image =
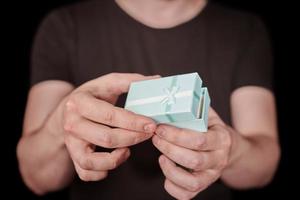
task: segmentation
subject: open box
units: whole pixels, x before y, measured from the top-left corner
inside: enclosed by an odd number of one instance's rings
[[[198,73],[189,73],[180,75],[165,77],[158,79],[140,81],[131,83],[124,108],[136,113],[150,117],[158,123],[163,123],[172,125],[177,127],[190,129],[202,132],[207,132],[208,114],[210,103],[210,97],[207,88],[202,87],[202,81]]]

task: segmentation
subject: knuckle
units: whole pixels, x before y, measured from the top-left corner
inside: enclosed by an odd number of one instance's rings
[[[80,105],[80,100],[82,99],[83,93],[82,91],[75,91],[77,92],[73,92],[69,97],[65,105],[67,109],[68,107],[71,110],[75,110],[78,106],[79,103]]]
[[[71,143],[70,140],[71,140],[71,136],[68,134],[64,134],[64,142],[68,151],[70,151],[70,147]]]
[[[105,132],[100,136],[99,140],[103,147],[107,148],[111,148],[114,147],[114,144],[112,139],[109,133]]]
[[[192,199],[195,195],[191,193],[186,191],[187,192],[183,192],[182,195],[183,196],[179,199],[185,200],[189,200]]]
[[[105,81],[113,81],[115,83],[119,82],[122,78],[122,77],[121,73],[120,73],[113,72],[108,74],[103,77]],[[117,93],[120,92],[118,87],[117,89],[115,86],[115,84],[107,84],[106,88],[105,89],[107,93],[113,94],[117,92]]]
[[[184,135],[186,130],[182,128],[176,128],[178,129],[174,129],[178,131],[178,135]]]
[[[132,73],[133,76],[137,76],[142,77],[144,76],[138,73]]]
[[[164,144],[164,145],[160,142],[161,147],[163,148],[166,155],[168,155],[172,154],[172,152],[171,148],[168,144]]]
[[[222,159],[219,163],[218,168],[220,169],[224,169],[228,164],[228,159]]]
[[[124,81],[124,74],[115,72],[108,74],[109,79],[120,82]]]
[[[218,123],[218,124],[215,125],[214,128],[219,131],[221,131],[225,128],[224,127],[223,125]]]
[[[78,175],[81,180],[86,181],[86,182],[91,181],[91,177],[87,171],[81,171],[77,173],[79,174]]]
[[[128,123],[128,128],[134,130],[136,130],[138,125],[138,120],[139,119],[135,118]]]
[[[219,124],[219,118],[216,116],[214,116],[210,118],[210,123],[216,126],[217,125]]]
[[[213,127],[214,130],[218,132],[223,132],[224,128],[225,128],[224,125],[220,124],[215,124]]]
[[[168,133],[164,135],[165,138],[168,138],[168,140],[173,141],[176,143],[180,143],[182,139],[182,137],[180,137],[184,134],[181,134],[181,130],[182,131],[181,129],[178,134],[175,132],[170,132],[172,131],[168,132],[165,128],[164,131],[164,132]],[[173,133],[171,134],[167,134],[169,133]]]
[[[82,168],[86,170],[90,170],[93,169],[94,165],[93,167],[93,162],[89,157],[83,156],[85,157],[81,157],[79,160],[79,164],[81,167]]]
[[[198,137],[197,137],[193,140],[195,149],[200,150],[201,150],[201,147],[202,149],[205,144],[202,137],[200,136]]]
[[[72,132],[74,131],[74,127],[76,123],[74,123],[74,119],[73,121],[72,117],[69,117],[65,118],[65,119],[63,123],[63,130],[67,132]]]
[[[112,110],[108,110],[110,111],[105,112],[104,117],[104,119],[103,119],[105,123],[110,124],[108,125],[112,125],[114,123],[115,119],[115,112]]]
[[[222,146],[225,148],[230,148],[232,144],[232,141],[229,131],[225,129],[222,129],[224,130],[220,133],[221,137]]]
[[[133,140],[133,144],[137,144],[141,142],[144,138],[140,136],[136,135],[138,136],[134,136]]]
[[[201,169],[202,165],[203,164],[202,159],[201,159],[197,157],[195,158],[194,158],[189,161],[189,165],[190,165],[192,169],[197,170]]]
[[[89,115],[95,108],[93,103],[90,103],[90,95],[83,91],[77,91],[72,94],[68,101],[73,103],[70,106],[74,108],[70,109],[71,111],[76,113],[79,115],[84,115],[89,116]]]
[[[81,126],[81,122],[80,118],[79,118],[75,115],[72,114],[72,115],[67,116],[63,121],[63,129],[65,132],[72,133],[76,133],[78,128]]]
[[[120,76],[120,74],[115,72],[111,72],[113,73],[109,73],[108,76],[114,79],[118,79]]]
[[[87,182],[91,181],[95,181],[104,179],[108,176],[108,172],[106,171],[102,171],[97,174],[91,174],[90,172],[86,171],[80,171],[82,172],[78,173],[79,178],[84,181]]]
[[[75,122],[77,118],[76,115],[77,115],[75,109],[76,111],[76,106],[73,100],[68,100],[68,101],[65,106],[65,108],[63,114],[63,130],[67,132],[71,132],[74,130],[74,126],[78,123]]]
[[[98,180],[100,180],[104,179],[108,176],[108,172],[107,171],[103,171],[102,173],[101,171],[101,174]]]
[[[67,132],[71,132],[73,129],[72,123],[71,123],[68,121],[66,119],[63,125],[63,130]]]
[[[169,185],[167,179],[165,179],[164,184],[164,189],[167,191],[169,191],[170,187],[169,189]]]
[[[164,166],[162,166],[163,169],[166,175],[166,176],[171,177],[175,176],[174,175],[173,170],[171,168]]]
[[[112,157],[111,162],[110,166],[111,164],[110,168],[111,170],[117,168],[119,162],[117,158],[113,158]]]
[[[189,186],[189,190],[193,192],[194,192],[198,191],[201,187],[202,186],[201,182],[197,179],[196,179],[192,181],[191,181]]]
[[[73,111],[75,106],[76,105],[72,99],[71,97],[69,100],[68,98],[68,100],[65,104],[65,113],[68,113]]]

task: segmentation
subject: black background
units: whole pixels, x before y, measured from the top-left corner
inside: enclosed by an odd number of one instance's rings
[[[30,50],[33,37],[39,24],[45,15],[51,10],[55,8],[69,3],[76,2],[75,0],[27,0],[23,1],[10,1],[8,5],[1,5],[2,34],[3,32],[5,37],[1,37],[4,52],[1,64],[1,90],[2,110],[1,143],[2,153],[1,160],[2,176],[1,181],[4,185],[2,195],[9,195],[9,199],[20,197],[24,199],[58,199],[67,197],[67,191],[63,191],[55,193],[42,197],[38,197],[34,195],[26,188],[21,179],[18,170],[15,150],[17,142],[20,137],[22,129],[22,122],[29,84],[29,64]],[[260,199],[280,197],[290,199],[296,192],[297,178],[298,174],[296,170],[297,155],[297,133],[299,135],[297,109],[298,103],[296,95],[300,90],[297,87],[297,68],[299,64],[297,57],[297,46],[296,29],[299,24],[296,17],[300,18],[296,10],[296,5],[282,1],[270,0],[215,0],[227,5],[256,13],[263,19],[267,26],[272,40],[275,62],[274,67],[275,71],[274,75],[275,79],[275,92],[277,99],[278,116],[282,153],[282,157],[278,171],[272,183],[264,189],[260,189],[248,191],[235,191],[234,195],[236,199]]]

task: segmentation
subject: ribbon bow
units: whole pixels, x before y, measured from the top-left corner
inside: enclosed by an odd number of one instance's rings
[[[161,104],[164,104],[171,105],[176,103],[176,99],[175,96],[176,94],[179,90],[179,86],[174,86],[170,88],[164,88],[164,92],[166,95],[167,96],[163,98],[161,102]]]

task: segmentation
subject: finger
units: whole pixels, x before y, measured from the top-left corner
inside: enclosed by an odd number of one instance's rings
[[[165,156],[161,155],[159,159],[159,163],[164,175],[165,175],[167,179],[168,179],[177,185],[189,191],[194,192],[198,191],[199,190],[203,187],[204,187],[204,182],[201,180],[196,176],[188,172],[182,168],[177,166],[176,165],[176,164]]]
[[[201,133],[187,129],[178,128],[176,127],[164,124],[160,124],[157,128],[155,132],[159,137],[175,145],[194,150],[199,151],[209,151],[227,148],[230,144],[231,139],[229,134],[226,128],[221,125],[215,125],[209,129],[206,133]]]
[[[232,142],[230,133],[226,126],[220,125],[218,124],[213,126],[207,131],[208,132],[202,135],[205,135],[205,139],[204,143],[200,146],[199,150],[213,151],[214,150],[225,150],[230,148]]]
[[[151,119],[141,115],[136,114],[130,111],[126,110],[122,108],[116,107],[109,103],[98,99],[86,93],[77,93],[73,98],[68,101],[67,105],[67,109],[68,113],[78,113],[84,117],[92,121],[108,125],[113,127],[117,127],[136,131],[149,132],[153,133],[156,128],[155,122]]]
[[[194,198],[197,194],[197,192],[191,192],[182,188],[178,186],[172,182],[170,180],[166,179],[164,185],[165,190],[172,196],[177,199],[182,200],[188,200]]]
[[[170,159],[176,163],[183,166],[184,167],[195,170],[196,171],[202,170],[211,169],[217,166],[222,159],[221,156],[225,154],[223,154],[219,153],[223,151],[202,152],[198,152],[178,146],[175,145],[166,141],[166,140],[161,139],[157,136],[153,136],[153,140],[152,138],[153,143],[157,148],[157,149]]]
[[[69,151],[71,157],[73,161],[77,163],[82,169],[89,170],[103,171],[108,170],[114,169],[119,166],[119,165],[125,161],[126,161],[130,154],[130,152],[128,148],[123,148],[117,149],[111,152],[112,153],[104,152],[91,152],[94,151],[90,149],[88,143],[82,140],[78,139],[74,137],[68,137],[66,144]]]
[[[115,97],[120,95],[120,94],[128,92],[130,84],[133,82],[152,79],[160,78],[160,76],[159,75],[149,76],[145,76],[140,74],[134,73],[111,73],[106,75],[105,75],[91,81],[88,85],[88,87],[93,87],[93,90],[91,90],[94,96],[98,96],[100,98],[104,100],[108,100]]]
[[[143,74],[131,73],[109,73],[111,74],[107,74],[102,80],[100,76],[100,78],[97,80],[101,80],[101,82],[105,82],[105,84],[106,89],[98,91],[102,94],[103,94],[103,91],[107,93],[105,94],[113,94],[120,95],[120,94],[128,92],[130,84],[133,82],[147,80],[160,78],[160,75],[147,76],[141,75]],[[102,84],[103,86],[104,84],[104,83]]]
[[[77,122],[67,129],[67,131],[72,133],[76,136],[98,146],[109,148],[117,148],[131,146],[146,140],[152,137],[153,133],[148,133],[132,131],[124,129],[117,128],[113,128],[84,119],[82,119]]]
[[[190,130],[186,129],[178,128],[177,127],[164,124],[160,125],[159,124],[155,132],[158,136],[167,141],[176,145],[190,149],[197,150],[201,150],[202,145],[205,143],[206,136],[206,132],[205,134]]]
[[[212,107],[209,108],[208,119],[208,127],[210,127],[218,124],[219,125],[225,125],[225,123],[223,121],[217,113]]]
[[[202,171],[197,171],[193,172],[193,175],[198,178],[199,183],[200,188],[196,191],[200,192],[204,190],[210,185],[219,179],[221,174],[219,170],[206,170]]]
[[[74,163],[75,169],[80,179],[84,181],[98,181],[103,179],[107,177],[108,173],[107,171],[95,171],[82,169],[75,161]]]

